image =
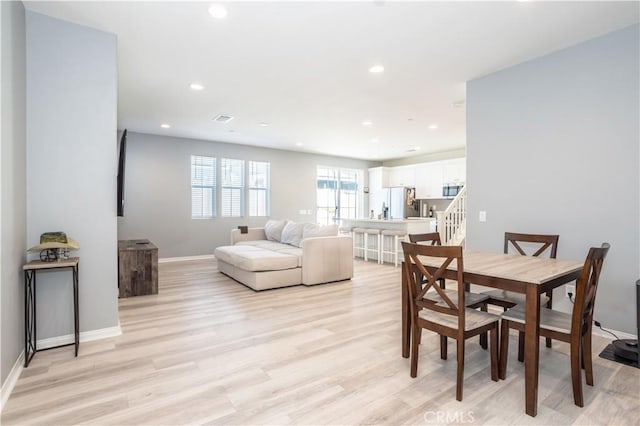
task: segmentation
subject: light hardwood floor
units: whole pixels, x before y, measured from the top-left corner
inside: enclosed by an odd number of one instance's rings
[[[119,300],[122,336],[81,344],[78,358],[74,358],[71,346],[37,353],[29,367],[24,370],[3,412],[1,424],[111,424],[118,425],[201,424],[241,425],[250,424],[464,424],[636,424],[640,416],[640,370],[600,359],[597,355],[609,340],[596,337],[594,343],[595,387],[585,386],[585,408],[573,405],[567,345],[555,341],[551,350],[541,345],[538,416],[534,419],[524,414],[524,367],[516,360],[517,337],[513,334],[506,381],[490,381],[489,356],[472,338],[467,344],[463,402],[455,401],[455,344],[449,344],[449,361],[440,361],[437,335],[424,331],[417,378],[409,377],[409,361],[400,356],[400,268],[356,261],[355,277],[352,281],[309,287],[302,286],[255,292],[218,273],[212,260],[160,264],[160,294]]]

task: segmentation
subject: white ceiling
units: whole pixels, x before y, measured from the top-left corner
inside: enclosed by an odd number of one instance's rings
[[[399,2],[385,1],[337,2],[225,2],[228,18],[216,21],[206,12],[212,2],[24,2],[27,9],[116,34],[118,38],[118,127],[140,132],[237,143],[381,161],[465,147],[465,107],[453,108],[452,103],[465,101],[465,82],[640,21],[638,2]],[[227,124],[214,123],[211,119],[220,113],[236,117]],[[386,67],[383,74],[370,74],[367,69],[376,63]],[[189,89],[190,82],[202,83],[206,88],[199,93]],[[361,123],[367,119],[374,124],[366,128]],[[171,124],[169,129],[160,128],[161,123]],[[427,128],[437,123],[437,131]]]

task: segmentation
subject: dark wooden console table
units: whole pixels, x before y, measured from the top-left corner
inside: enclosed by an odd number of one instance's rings
[[[158,294],[158,248],[148,240],[120,240],[118,243],[118,276],[119,298],[134,296],[154,294]]]
[[[37,351],[36,328],[36,272],[40,270],[47,270],[67,268],[71,268],[73,279],[74,323],[74,343],[69,343],[47,348],[42,350],[51,349],[64,346],[75,345],[75,355],[77,358],[79,345],[79,307],[78,290],[79,284],[78,277],[79,257],[71,257],[73,258],[50,262],[45,262],[38,260],[31,261],[22,266],[25,276],[25,356],[24,367],[26,368]]]

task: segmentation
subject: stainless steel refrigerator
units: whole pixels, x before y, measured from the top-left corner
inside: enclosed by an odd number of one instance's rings
[[[415,198],[415,188],[409,187],[392,187],[387,189],[389,189],[387,206],[389,207],[388,218],[391,219],[402,219],[410,217],[415,217],[419,216],[419,203]]]

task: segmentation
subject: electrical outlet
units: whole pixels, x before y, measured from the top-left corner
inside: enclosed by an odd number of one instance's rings
[[[575,285],[565,285],[566,298],[567,297],[569,297],[569,293],[571,293],[575,298]]]

